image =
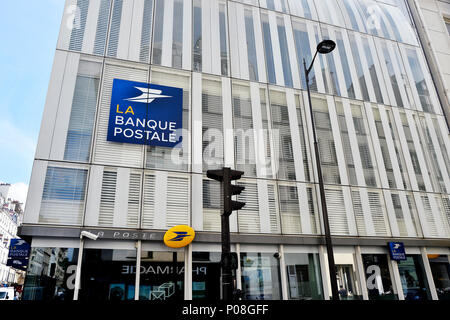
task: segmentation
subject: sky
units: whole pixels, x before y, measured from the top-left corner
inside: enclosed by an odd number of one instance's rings
[[[64,0],[0,0],[0,37],[1,41],[0,54],[0,148],[2,152],[0,156],[0,182],[5,182],[13,185],[9,197],[24,202],[29,183],[45,100],[64,7]]]

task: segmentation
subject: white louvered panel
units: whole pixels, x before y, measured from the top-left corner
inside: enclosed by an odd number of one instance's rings
[[[257,185],[254,183],[242,183],[238,185],[244,186],[245,190],[238,196],[238,200],[246,203],[245,207],[241,210],[238,211],[239,232],[244,233],[259,233],[260,231],[259,203],[258,198]]]
[[[65,225],[80,225],[83,217],[85,203],[85,193],[87,174],[87,170],[67,168],[49,167],[48,166],[42,196],[42,200],[39,215],[39,222],[43,223]]]
[[[319,234],[320,232],[320,222],[318,214],[316,214],[316,212],[315,208],[316,208],[314,196],[312,187],[307,187],[306,190],[307,190],[308,202],[309,211],[310,215],[311,229],[312,234]]]
[[[111,99],[113,80],[116,79],[145,82],[147,81],[147,71],[135,68],[106,64],[104,72],[100,104],[98,114],[98,119],[96,139],[96,145],[94,155],[94,163],[114,165],[121,165],[133,167],[141,167],[143,159],[143,147],[139,145],[111,142],[107,141],[107,136],[109,120]]]
[[[352,191],[353,210],[354,212],[355,217],[359,236],[365,236],[367,235],[366,226],[365,228],[364,214],[362,206],[361,199],[359,191]]]
[[[444,233],[444,235],[446,238],[450,236],[450,226],[448,218],[449,218],[449,212],[448,201],[447,204],[444,202],[445,198],[440,196],[441,195],[434,195],[436,204],[437,204],[439,213],[441,217],[441,220],[443,224],[442,228]]]
[[[300,211],[298,197],[298,191],[296,186],[279,186],[279,194],[280,210],[282,222],[282,228],[283,234],[300,234],[302,229],[301,224]]]
[[[408,234],[404,217],[404,215],[399,195],[395,193],[391,193],[392,202],[398,226],[399,232],[400,232],[400,236],[405,237],[409,236],[408,235]]]
[[[42,202],[40,212],[39,222],[42,223],[54,224],[63,225],[80,225],[81,223],[84,210],[84,206],[78,203],[68,200],[47,200]]]
[[[148,146],[146,150],[146,168],[153,169],[157,169],[180,170],[187,171],[189,170],[190,148],[190,140],[191,138],[188,132],[184,132],[183,140],[181,148],[152,147]],[[177,87],[183,89],[183,130],[190,130],[190,113],[191,97],[190,93],[191,89],[191,81],[189,73],[179,71],[175,72],[171,72],[167,69],[161,69],[153,68],[151,74],[151,83],[166,86]],[[173,157],[178,161],[172,161]]]
[[[368,192],[369,203],[371,211],[371,214],[375,231],[377,236],[390,236],[390,231],[387,223],[387,219],[383,204],[382,204],[384,200],[381,197],[380,193],[376,192]]]
[[[268,192],[269,213],[270,219],[270,227],[271,233],[280,233],[280,227],[279,216],[277,210],[277,203],[275,191],[275,186],[271,184],[267,184]]]
[[[206,231],[214,231],[219,232],[221,229],[221,209],[220,211],[221,188],[220,183],[212,180],[203,180],[203,229]]]
[[[331,234],[338,235],[348,235],[350,234],[347,220],[347,216],[345,207],[344,198],[342,190],[326,189],[326,197],[327,207],[329,219],[330,224]]]
[[[442,197],[442,201],[444,209],[445,217],[446,219],[448,224],[450,225],[450,197],[443,195]]]
[[[117,172],[113,171],[107,171],[105,170],[103,174],[102,188],[101,193],[100,205],[98,225],[100,226],[111,227],[113,226],[114,214],[115,200],[116,196]]]
[[[190,188],[189,183],[189,179],[182,177],[173,177],[169,176],[167,186],[167,202],[166,221],[168,229],[177,225],[189,225],[189,212],[190,196],[189,192]]]
[[[155,197],[155,176],[153,175],[146,174],[144,178],[144,184],[143,207],[143,211],[141,224],[142,228],[147,229],[152,229],[154,224]]]
[[[137,173],[131,173],[130,176],[128,199],[127,227],[133,228],[137,228],[139,225],[140,202],[141,196],[141,175]]]
[[[438,237],[438,233],[433,214],[430,202],[428,195],[421,195],[422,202],[426,219],[425,223],[427,224],[429,235],[432,237]]]
[[[221,82],[204,80],[203,83],[202,106],[202,122],[203,138],[202,147],[204,159],[203,171],[217,168],[222,166],[224,160],[223,141],[223,100],[221,94]]]

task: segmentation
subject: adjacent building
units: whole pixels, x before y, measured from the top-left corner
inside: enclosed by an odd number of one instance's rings
[[[18,239],[17,232],[23,218],[23,214],[22,203],[9,198],[9,190],[11,186],[10,184],[2,183],[0,185],[0,286],[17,287],[20,292],[20,287],[23,285],[25,273],[19,269],[7,266],[8,255],[11,242],[11,239]]]
[[[237,198],[247,206],[231,215],[232,249],[239,257],[234,280],[244,299],[329,299],[331,294],[312,133],[303,62],[310,63],[320,40],[333,39],[338,47],[330,54],[318,56],[311,73],[312,103],[334,248],[337,279],[344,299],[448,299],[450,292],[449,266],[450,248],[450,140],[441,91],[437,86],[411,14],[411,1],[397,0],[229,0],[68,0],[64,11],[34,163],[21,235],[31,240],[32,249],[23,298],[28,299],[132,300],[201,299],[220,299],[220,186],[206,177],[206,170],[227,166],[246,172],[239,182],[246,190]],[[176,147],[110,141],[113,111],[113,125],[136,113],[134,103],[144,103],[147,120],[155,116],[154,101],[166,99],[165,87],[182,88],[182,103],[173,107],[182,113],[182,143]],[[184,249],[170,249],[163,244],[164,232],[175,225],[189,225],[197,231],[194,242]],[[115,79],[136,82],[122,105],[113,103],[118,93]],[[391,260],[387,243],[402,242],[406,250],[406,261]],[[97,240],[79,237],[83,230],[99,235]],[[125,135],[143,135],[130,129]]]

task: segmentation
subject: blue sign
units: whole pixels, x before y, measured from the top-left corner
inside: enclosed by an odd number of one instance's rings
[[[29,260],[27,259],[22,259],[8,258],[7,262],[7,266],[8,266],[25,271],[27,270]]]
[[[401,242],[390,242],[388,243],[389,247],[389,250],[390,256],[392,260],[399,261],[406,260],[406,256],[404,244]]]
[[[9,252],[8,254],[8,258],[15,259],[25,259],[29,257],[30,251],[30,246],[25,240],[19,239],[11,239]]]
[[[182,136],[181,135],[183,110],[183,89],[158,85],[122,80],[118,79],[114,79],[113,84],[107,140],[115,142],[138,144],[167,147],[181,147]]]

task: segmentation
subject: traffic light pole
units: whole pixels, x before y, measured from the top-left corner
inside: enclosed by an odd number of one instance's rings
[[[233,255],[231,252],[229,217],[233,211],[238,210],[245,206],[245,202],[233,201],[232,196],[240,194],[246,187],[231,184],[232,181],[240,179],[244,172],[241,171],[231,170],[231,168],[224,168],[219,170],[207,170],[207,176],[208,178],[221,182],[222,201],[221,226],[222,253],[221,258],[222,284],[222,299],[226,301],[233,300],[234,291],[233,276],[232,270],[236,268],[236,263],[233,263]]]
[[[325,194],[321,165],[319,154],[318,141],[317,141],[315,124],[310,92],[309,81],[309,73],[311,69],[313,63],[317,54],[317,51],[309,69],[307,69],[305,60],[303,60],[306,79],[308,98],[313,135],[315,155],[319,186],[321,201],[322,213],[324,226],[325,240],[327,252],[330,278],[332,293],[332,300],[339,300],[339,294],[338,290],[334,257],[331,235],[328,216]]]
[[[222,271],[222,294],[223,300],[228,301],[232,300],[234,291],[233,284],[232,272],[231,259],[230,228],[229,223],[229,216],[231,212],[228,213],[229,209],[228,204],[231,199],[230,181],[230,168],[223,168],[223,178],[222,187],[224,212],[221,215],[221,229],[222,251],[222,263],[221,267]]]

